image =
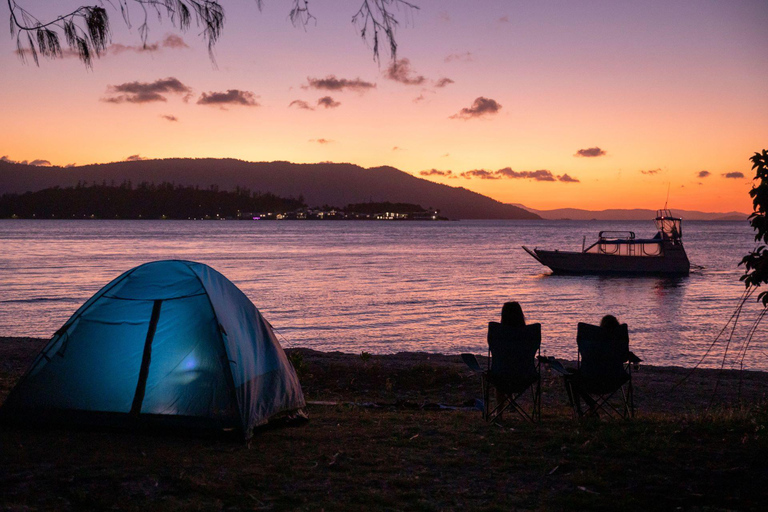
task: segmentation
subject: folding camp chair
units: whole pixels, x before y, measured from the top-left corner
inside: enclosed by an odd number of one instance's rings
[[[627,419],[634,417],[635,412],[632,379],[632,367],[637,365],[641,360],[630,351],[627,324],[622,324],[613,332],[601,327],[579,322],[577,333],[578,357],[577,361],[578,367],[576,371],[564,377],[569,400],[574,409],[574,413],[580,418],[599,415],[601,411],[610,416],[615,416]],[[582,410],[581,404],[582,399],[586,405],[586,410]]]
[[[536,358],[541,342],[541,324],[533,324],[518,329],[495,322],[490,322],[488,332],[488,365],[482,375],[483,405],[483,418],[489,422],[496,420],[508,409],[514,410],[527,420],[533,422],[539,421],[541,413],[541,385],[540,364]],[[521,401],[530,389],[531,403],[525,406]]]

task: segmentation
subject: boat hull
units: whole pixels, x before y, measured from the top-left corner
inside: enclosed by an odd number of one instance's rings
[[[661,256],[630,256],[596,253],[560,251],[551,251],[536,249],[532,251],[526,248],[528,252],[544,265],[550,268],[554,274],[589,275],[593,274],[634,275],[658,275],[685,276],[689,274],[690,264],[682,245],[665,247]]]

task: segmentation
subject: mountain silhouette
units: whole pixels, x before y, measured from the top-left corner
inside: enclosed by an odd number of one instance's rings
[[[374,202],[393,202],[412,203],[439,209],[442,215],[452,219],[539,219],[540,215],[512,205],[503,203],[461,187],[452,187],[422,179],[388,166],[368,168],[342,163],[297,164],[283,161],[267,162],[249,162],[233,159],[174,159],[130,161],[70,167],[43,167],[0,161],[0,193],[20,193],[58,186],[75,186],[78,182],[116,184],[129,181],[134,185],[144,182],[156,183],[169,182],[180,185],[206,187],[216,185],[223,190],[234,190],[238,187],[246,187],[254,191],[274,194],[283,197],[302,197],[309,206],[322,205],[343,206],[351,203]]]
[[[640,220],[650,220],[656,218],[656,210],[644,209],[608,209],[599,211],[571,208],[564,208],[548,210],[541,210],[530,208],[520,204],[514,205],[535,213],[545,220],[623,220],[627,221]],[[717,221],[746,221],[749,214],[735,211],[727,212],[706,212],[673,208],[672,213],[688,221],[696,220]]]

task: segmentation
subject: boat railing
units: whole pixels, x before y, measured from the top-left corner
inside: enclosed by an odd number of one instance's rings
[[[619,238],[604,237],[602,231],[600,238],[591,245],[582,249],[583,253],[595,253],[611,255],[632,256],[660,256],[663,254],[662,239],[638,239],[631,236],[627,236]]]
[[[635,233],[632,231],[599,231],[599,240],[635,240]]]

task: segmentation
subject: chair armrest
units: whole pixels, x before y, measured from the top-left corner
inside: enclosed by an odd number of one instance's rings
[[[479,373],[483,373],[484,371],[480,366],[474,354],[465,353],[460,354],[461,358],[470,369],[475,372]]]
[[[537,356],[538,361],[542,363],[547,365],[552,370],[563,375],[569,375],[570,373],[562,364],[562,363],[552,356]]]

